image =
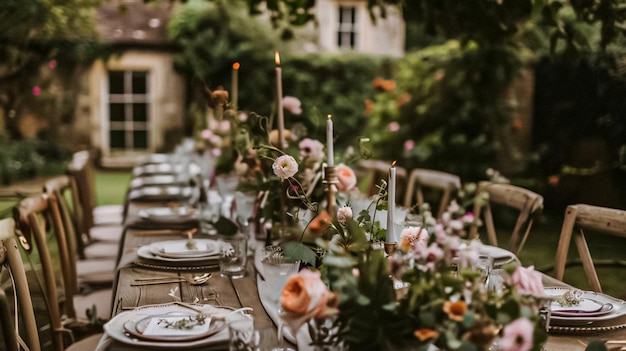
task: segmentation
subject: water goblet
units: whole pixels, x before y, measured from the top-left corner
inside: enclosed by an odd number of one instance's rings
[[[234,197],[239,181],[239,177],[234,174],[222,174],[215,177],[219,194],[221,195],[224,201],[223,211],[226,217],[232,219],[232,215],[231,208]]]

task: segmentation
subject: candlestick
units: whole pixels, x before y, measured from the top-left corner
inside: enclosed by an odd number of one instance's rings
[[[393,161],[389,170],[388,198],[387,226],[386,244],[391,244],[396,242],[395,238],[394,227],[395,208],[395,204],[396,180],[396,161]]]
[[[238,71],[241,65],[237,62],[235,62],[232,66],[231,88],[231,92],[232,98],[231,97],[232,104],[232,108],[236,113],[238,109]]]
[[[327,164],[330,168],[334,166],[334,145],[333,147],[334,139],[332,116],[329,114],[327,117],[327,126],[326,130],[327,144]]]
[[[277,82],[277,101],[278,131],[278,137],[279,143],[278,148],[282,149],[286,147],[285,141],[284,124],[284,119],[282,86],[282,73],[280,65],[280,59],[279,52],[276,50],[275,55],[276,70]]]

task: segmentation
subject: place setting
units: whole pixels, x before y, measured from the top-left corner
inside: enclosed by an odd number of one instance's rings
[[[626,301],[598,292],[578,290],[561,287],[545,287],[545,294],[551,298],[550,308],[551,312],[549,328],[549,331],[559,333],[592,332],[612,330],[626,327]]]
[[[185,349],[202,347],[203,350],[224,349],[229,341],[228,324],[240,320],[252,320],[249,307],[237,308],[204,304],[177,302],[140,306],[132,310],[121,312],[103,326],[105,334],[96,350],[104,350],[113,340],[125,344],[147,348],[168,349],[174,348]]]

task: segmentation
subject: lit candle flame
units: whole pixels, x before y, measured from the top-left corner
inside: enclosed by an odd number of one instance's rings
[[[391,167],[395,167],[396,166],[396,162],[398,161],[394,160],[391,165]]]
[[[236,63],[233,63],[232,67],[234,70],[238,70],[240,68],[240,64],[238,62],[234,62]]]
[[[280,56],[278,51],[276,51],[275,54],[275,62],[278,67],[280,64]]]
[[[327,117],[328,120],[331,120],[332,119],[332,115],[330,114],[328,114]]]

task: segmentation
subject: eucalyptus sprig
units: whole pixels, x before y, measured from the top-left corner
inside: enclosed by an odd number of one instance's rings
[[[204,325],[207,320],[207,316],[199,314],[194,316],[188,316],[187,318],[179,319],[173,322],[172,322],[167,319],[160,319],[157,324],[164,324],[164,327],[169,329],[188,330],[192,329],[196,326]]]

